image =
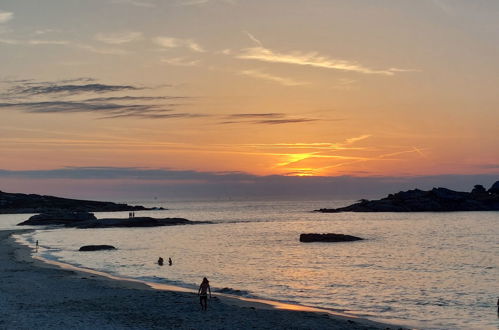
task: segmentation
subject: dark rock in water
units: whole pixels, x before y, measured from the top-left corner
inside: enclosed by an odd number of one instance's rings
[[[363,240],[363,238],[358,237],[349,235],[341,234],[330,233],[320,234],[313,233],[309,233],[307,234],[301,234],[300,237],[300,242],[343,242]]]
[[[65,225],[77,222],[93,220],[97,220],[93,213],[85,212],[75,212],[60,210],[53,212],[40,214],[32,216],[27,220],[18,224],[19,225]]]
[[[122,218],[111,218],[97,219],[92,213],[84,212],[72,212],[61,211],[57,212],[47,213],[32,216],[31,218],[17,225],[63,225],[67,227],[82,228],[101,228],[124,227],[151,227],[168,226],[194,224],[201,224],[212,223],[210,222],[192,221],[182,218],[158,218],[144,217]]]
[[[417,189],[391,194],[386,197],[379,200],[361,200],[357,203],[344,207],[333,209],[320,209],[315,211],[320,212],[328,213],[347,212],[437,212],[460,211],[499,211],[499,180],[487,192],[482,185],[476,185],[471,192],[459,192],[444,188],[434,188],[429,191],[424,191]]]
[[[86,212],[103,212],[126,211],[130,211],[151,210],[152,208],[146,208],[142,206],[135,206],[124,204],[108,202],[71,199],[58,197],[32,194],[8,193],[0,191],[0,214],[40,213],[46,213],[63,210],[67,211]],[[161,210],[164,208],[153,208]]]
[[[80,247],[79,251],[91,251],[108,250],[113,250],[117,249],[113,246],[109,245],[88,245]]]
[[[85,221],[69,223],[64,226],[69,227],[73,227],[82,229],[95,228],[129,227],[148,227],[171,226],[177,225],[198,224],[210,223],[211,222],[192,221],[182,218],[162,218],[140,217],[135,217],[133,218],[112,218],[100,219]]]

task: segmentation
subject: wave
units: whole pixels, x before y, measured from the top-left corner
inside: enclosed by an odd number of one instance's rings
[[[241,296],[249,296],[250,294],[248,291],[244,290],[240,290],[227,287],[225,287],[220,289],[214,290],[215,292],[229,294]]]

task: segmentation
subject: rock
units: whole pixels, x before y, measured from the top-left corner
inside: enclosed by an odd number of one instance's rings
[[[61,210],[83,212],[101,212],[130,211],[149,210],[152,208],[146,208],[142,206],[135,206],[124,204],[109,202],[72,199],[41,195],[32,194],[8,193],[0,191],[0,214],[38,213],[45,213],[56,212]]]
[[[499,181],[496,181],[491,187],[490,189],[489,187],[488,193],[493,194],[499,195]]]
[[[424,191],[417,189],[390,194],[386,197],[379,200],[373,200],[371,201],[363,199],[356,203],[348,206],[334,209],[323,208],[315,211],[327,213],[348,212],[437,212],[460,211],[499,211],[499,180],[487,191],[480,185],[476,185],[471,193],[465,192],[459,192],[444,188],[434,188],[429,191]]]
[[[149,227],[172,226],[176,225],[199,224],[203,224],[211,222],[192,221],[182,218],[162,218],[140,217],[135,217],[133,218],[110,218],[93,220],[78,222],[70,223],[66,224],[66,227],[73,227],[82,229],[95,228],[102,228],[125,227]]]
[[[47,213],[44,213],[32,216],[27,220],[17,225],[65,225],[77,222],[92,220],[97,220],[93,213],[85,212],[73,212],[69,211],[59,210],[59,211]]]
[[[113,246],[109,245],[88,245],[80,247],[79,251],[91,251],[108,250],[113,250],[117,249]]]
[[[364,239],[359,237],[348,235],[342,234],[328,233],[320,234],[312,233],[308,233],[306,234],[301,234],[299,238],[300,242],[343,242],[363,240]]]

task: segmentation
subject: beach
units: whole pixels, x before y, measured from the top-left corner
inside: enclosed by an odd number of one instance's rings
[[[217,294],[209,301],[208,312],[201,312],[197,296],[193,293],[153,289],[145,284],[132,281],[111,279],[107,277],[81,271],[64,269],[32,258],[30,248],[16,243],[11,234],[20,231],[0,231],[0,327],[8,329],[60,329],[64,328],[81,329],[152,329],[156,328],[195,329],[384,329],[397,327],[362,319],[318,312],[279,310],[267,304],[259,302],[250,302]]]

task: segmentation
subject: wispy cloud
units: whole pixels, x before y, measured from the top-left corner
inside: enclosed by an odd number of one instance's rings
[[[68,45],[70,41],[60,40],[55,40],[33,39],[16,39],[0,38],[0,43],[11,45],[25,45],[29,46],[44,45]]]
[[[221,124],[250,124],[273,125],[277,125],[299,123],[304,123],[308,122],[317,121],[318,119],[313,118],[295,117],[289,116],[283,113],[245,113],[241,114],[232,114],[225,117],[226,121],[221,122]]]
[[[284,124],[303,123],[316,121],[319,119],[307,118],[292,118],[288,119],[276,119],[262,120],[252,122],[255,124],[278,125]]]
[[[155,37],[157,38],[153,38],[153,42],[158,45],[164,48],[187,48],[195,52],[204,52],[205,50],[198,44],[194,41],[190,39],[182,39],[170,37]]]
[[[243,33],[247,35],[249,39],[253,41],[258,47],[263,47],[263,46],[262,42],[253,35],[247,31],[243,31]]]
[[[259,79],[275,82],[282,85],[287,86],[301,86],[309,84],[308,82],[304,82],[295,80],[290,78],[281,77],[279,76],[273,75],[256,70],[244,70],[240,72],[240,73],[244,75]]]
[[[156,7],[156,4],[151,2],[138,0],[112,0],[112,3],[117,4],[123,4],[132,5],[138,7],[148,8],[152,8]]]
[[[63,46],[75,48],[91,52],[98,54],[107,55],[124,55],[129,54],[129,51],[117,48],[101,47],[97,47],[92,45],[80,43],[74,43],[70,41],[66,40],[59,40],[37,39],[20,39],[4,38],[0,38],[0,44],[14,45],[23,46],[41,46],[45,45],[58,46]]]
[[[14,15],[12,12],[2,11],[0,9],[0,23],[5,23],[13,19]]]
[[[112,48],[104,47],[106,48],[100,47],[96,47],[92,45],[84,44],[75,44],[74,46],[80,49],[84,50],[98,54],[105,55],[124,55],[129,54],[129,52],[125,50],[117,48]]]
[[[231,118],[257,118],[282,117],[286,114],[280,113],[242,113],[238,114],[232,114],[226,117]]]
[[[119,33],[98,33],[95,35],[95,39],[101,42],[109,44],[116,44],[116,45],[128,43],[139,40],[143,37],[141,32],[121,32]]]
[[[236,0],[181,0],[178,4],[182,6],[192,6],[205,5],[211,3],[220,3],[233,4],[231,5],[236,4]]]
[[[372,136],[369,134],[364,134],[359,136],[346,139],[345,144],[353,144],[359,141],[361,141],[369,138]]]
[[[144,88],[128,85],[113,85],[96,83],[84,84],[77,84],[45,83],[27,83],[11,87],[8,92],[19,96],[24,95],[42,95],[62,93],[70,94],[89,93],[100,93],[121,91],[130,90],[139,90]]]
[[[284,53],[276,52],[267,48],[261,47],[244,48],[236,57],[242,59],[248,59],[266,62],[281,63],[330,69],[355,72],[364,74],[393,75],[397,72],[408,71],[412,70],[400,69],[396,68],[382,69],[381,70],[370,68],[359,63],[351,61],[335,59],[321,55],[316,52],[303,52],[297,51],[289,53]]]
[[[0,96],[5,100],[11,101],[0,103],[0,109],[9,109],[38,114],[57,113],[65,114],[76,113],[89,113],[96,114],[102,119],[129,117],[148,119],[189,118],[194,118],[202,116],[201,114],[176,111],[179,107],[187,105],[188,97],[176,96],[122,95],[112,95],[116,93],[136,93],[149,88],[139,86],[106,84],[95,82],[90,77],[52,82],[39,82],[30,80],[4,81],[9,87]],[[95,97],[103,93],[104,96]]]
[[[174,58],[163,58],[160,60],[163,64],[164,63],[175,66],[195,66],[199,64],[200,62],[200,60],[189,60],[182,57],[178,57]]]
[[[147,119],[160,119],[183,118],[195,118],[205,116],[205,115],[195,113],[173,112],[180,104],[169,104],[165,105],[155,104],[126,104],[93,102],[85,100],[80,102],[72,101],[56,101],[34,102],[0,103],[0,108],[8,108],[20,110],[29,113],[47,114],[54,113],[63,113],[67,114],[74,113],[89,113],[98,114],[100,119],[112,119],[128,117]]]

